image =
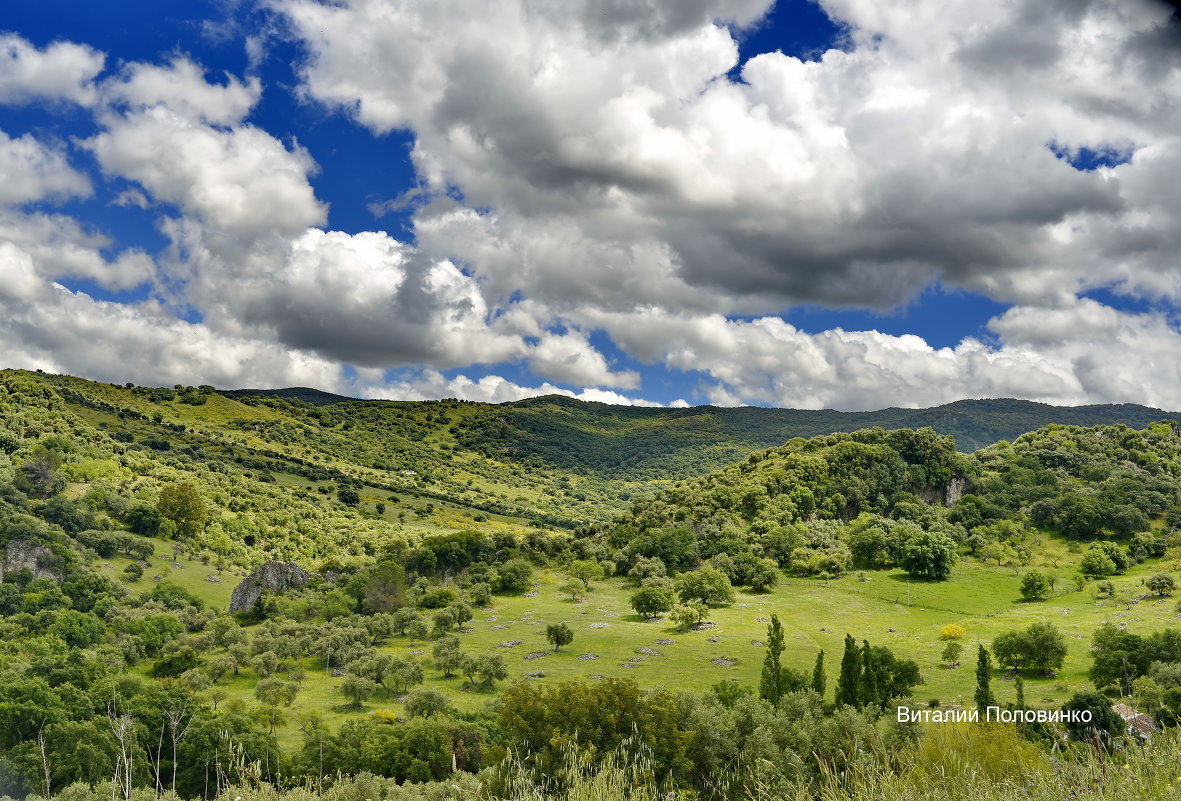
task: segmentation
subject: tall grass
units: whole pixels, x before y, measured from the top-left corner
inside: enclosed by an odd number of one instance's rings
[[[1085,747],[1056,748],[1051,754],[1024,740],[1013,727],[994,724],[932,727],[922,741],[896,764],[859,762],[843,774],[829,773],[818,783],[773,783],[756,779],[752,791],[741,797],[741,801],[1076,801],[1154,801],[1181,798],[1181,732],[1167,732],[1149,746],[1133,746],[1105,756]],[[560,790],[531,780],[525,770],[518,770],[503,792],[494,798],[518,801],[689,801],[699,797],[689,791],[659,788],[642,781],[645,769],[621,756],[604,761],[598,768],[577,761]]]

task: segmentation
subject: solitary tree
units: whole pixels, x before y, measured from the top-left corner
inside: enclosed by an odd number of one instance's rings
[[[1162,597],[1172,594],[1176,589],[1176,583],[1173,577],[1166,573],[1157,573],[1146,580],[1146,585],[1149,590]]]
[[[1027,572],[1021,581],[1020,590],[1025,601],[1043,601],[1051,597],[1052,590],[1048,578],[1041,572],[1035,570]]]
[[[554,645],[555,653],[561,646],[570,644],[574,638],[574,634],[571,628],[564,622],[563,623],[549,624],[546,630],[546,637],[549,642]]]
[[[953,668],[959,666],[959,658],[962,652],[963,647],[961,643],[956,641],[948,641],[941,654],[942,663]]]
[[[811,685],[812,690],[823,698],[825,694],[827,679],[824,664],[824,652],[822,648],[818,653],[813,669]]]
[[[661,586],[647,586],[641,588],[631,596],[630,604],[637,613],[645,617],[652,617],[666,613],[675,605],[676,597],[673,591],[669,588]]]
[[[977,686],[975,693],[975,701],[977,709],[982,710],[990,706],[995,706],[996,702],[990,688],[992,667],[990,655],[983,645],[978,645],[978,660],[976,672]]]
[[[601,564],[593,560],[578,560],[571,563],[566,570],[567,574],[583,583],[585,590],[589,592],[591,582],[597,580],[602,579],[604,575],[604,570]]]
[[[760,681],[759,692],[761,697],[773,705],[777,705],[782,694],[781,673],[781,655],[785,649],[783,629],[777,616],[773,613],[767,630],[767,640]]]
[[[569,595],[572,602],[576,602],[580,596],[585,595],[586,589],[584,583],[576,579],[571,579],[558,586],[558,591],[563,595]]]

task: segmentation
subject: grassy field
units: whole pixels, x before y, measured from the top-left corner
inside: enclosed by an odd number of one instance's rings
[[[1096,628],[1107,620],[1143,634],[1176,624],[1175,599],[1146,598],[1142,579],[1163,569],[1178,567],[1171,557],[1137,566],[1115,579],[1116,599],[1095,599],[1093,583],[1077,591],[1072,580],[1060,579],[1056,596],[1043,603],[1020,602],[1018,574],[969,559],[961,560],[951,582],[907,582],[901,571],[868,571],[831,580],[790,579],[766,595],[739,594],[734,603],[712,610],[708,620],[716,627],[702,631],[679,631],[666,622],[648,623],[628,609],[628,599],[634,588],[617,578],[596,583],[588,599],[575,604],[556,591],[564,576],[541,572],[530,595],[496,596],[493,607],[479,610],[460,637],[464,652],[497,651],[506,657],[512,681],[524,678],[546,682],[626,676],[644,685],[701,691],[722,680],[757,686],[770,613],[779,615],[786,632],[785,664],[809,674],[819,649],[825,649],[830,699],[846,634],[890,647],[898,656],[918,661],[925,683],[915,688],[914,703],[923,705],[935,697],[944,706],[970,702],[975,685],[975,645],[988,645],[997,634],[1048,619],[1066,635],[1069,650],[1063,670],[1053,678],[1026,677],[1026,699],[1035,706],[1056,706],[1087,684],[1090,638]],[[388,709],[400,715],[400,703],[380,694],[358,711],[345,710],[338,689],[341,679],[329,676],[322,664],[310,659],[302,663],[308,677],[288,716],[282,739],[292,745],[298,738],[298,719],[305,712],[322,712],[333,726],[352,716]],[[431,643],[396,636],[381,650],[425,662],[426,686],[444,691],[458,709],[476,710],[495,698],[498,691],[468,687],[464,676],[446,679],[429,664]],[[161,570],[172,569],[171,579],[223,609],[235,580],[227,574],[220,586],[203,581],[209,570],[196,563],[177,571],[161,560]],[[940,629],[951,622],[965,627],[963,664],[954,670],[942,666]],[[546,623],[566,621],[575,631],[574,642],[555,653],[545,638]],[[229,696],[252,700],[254,678],[247,667],[239,677],[218,684]],[[998,669],[992,687],[1001,704],[1015,700],[1011,678]],[[1052,542],[1047,552],[1058,562],[1052,551],[1062,543]]]

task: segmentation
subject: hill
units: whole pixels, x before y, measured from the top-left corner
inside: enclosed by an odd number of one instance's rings
[[[1110,404],[1064,407],[1013,399],[964,400],[926,409],[891,408],[867,412],[702,406],[680,409],[619,406],[550,395],[497,405],[469,404],[470,413],[454,441],[464,448],[494,458],[544,465],[581,473],[649,481],[698,475],[744,457],[747,453],[779,445],[794,437],[808,437],[875,427],[892,429],[932,427],[937,433],[953,436],[960,451],[968,453],[1001,440],[1009,440],[1052,423],[1087,426],[1121,423],[1136,428],[1181,414],[1133,404]],[[262,391],[240,390],[225,393],[239,398],[251,396],[285,398],[319,404],[344,403],[353,408],[393,406],[427,409],[450,401],[428,401],[411,404],[392,404],[386,401],[352,401],[313,390],[297,388]]]
[[[357,783],[355,799],[474,798],[470,782],[521,744],[511,762],[534,778],[551,775],[574,742],[593,760],[635,738],[654,772],[704,799],[743,800],[753,755],[779,786],[799,786],[803,797],[869,743],[886,765],[926,752],[891,721],[891,705],[964,708],[982,680],[997,702],[1057,710],[1065,702],[1109,713],[1114,699],[1146,708],[1163,726],[1181,722],[1181,646],[1171,594],[1181,567],[1181,437],[1175,422],[1078,426],[1055,423],[965,455],[934,429],[863,429],[790,439],[766,450],[731,444],[766,423],[761,410],[657,410],[605,408],[547,397],[517,404],[332,402],[218,393],[210,387],[143,388],[0,370],[0,794],[22,797],[49,788],[71,798],[111,797],[111,765],[125,765],[122,797],[137,798],[168,776],[182,798],[234,797],[223,782],[253,786],[243,797],[274,797],[270,788]],[[617,477],[605,461],[627,450],[629,425],[654,449],[662,432],[679,443],[659,479]],[[515,426],[522,421],[604,444],[601,452],[579,455],[557,433],[537,434],[514,456],[514,433],[484,450],[463,442],[480,425]],[[1062,728],[1006,729],[1005,753],[1066,744]],[[269,579],[227,615],[232,587],[266,559]],[[728,446],[742,458],[705,471]],[[1018,405],[992,413],[1022,421],[1030,409]],[[663,461],[645,451],[635,464],[647,471]]]

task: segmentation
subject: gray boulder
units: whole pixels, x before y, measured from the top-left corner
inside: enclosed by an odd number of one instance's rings
[[[0,566],[0,579],[27,569],[34,579],[45,578],[60,582],[62,578],[59,568],[59,561],[46,546],[25,540],[14,540],[7,543]]]
[[[311,576],[295,562],[268,561],[256,569],[236,587],[232,594],[229,609],[230,613],[244,612],[253,607],[264,590],[278,593],[306,586]]]

